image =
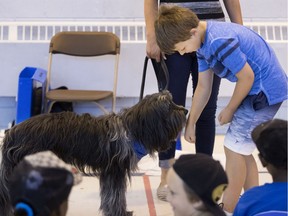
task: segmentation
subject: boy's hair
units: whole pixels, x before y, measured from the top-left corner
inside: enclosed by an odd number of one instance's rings
[[[178,6],[165,5],[160,6],[159,13],[157,18],[154,24],[157,43],[161,50],[163,52],[167,54],[171,54],[175,52],[175,44],[184,41],[188,40],[191,36],[190,32],[192,28],[196,28],[199,24],[199,20],[196,14],[189,9],[180,7]]]
[[[287,120],[275,119],[274,120],[270,120],[263,123],[257,126],[252,132],[252,138],[256,145],[260,155],[263,158],[269,163],[277,168],[282,169],[287,169]]]

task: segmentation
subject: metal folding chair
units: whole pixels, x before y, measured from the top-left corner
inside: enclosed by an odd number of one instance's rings
[[[76,102],[87,101],[94,102],[104,113],[108,113],[108,111],[104,106],[100,104],[101,99],[112,98],[112,111],[115,112],[116,94],[118,74],[118,69],[120,50],[120,40],[116,35],[110,32],[68,32],[60,32],[53,36],[50,42],[49,57],[45,102],[44,106],[45,108],[45,112],[50,112],[52,105],[56,102]],[[90,90],[76,89],[70,89],[64,90],[50,89],[51,84],[52,64],[52,58],[56,58],[54,56],[59,54],[72,57],[75,56],[83,58],[92,57],[96,57],[106,55],[114,55],[114,71],[113,80],[111,80],[113,88],[105,90],[100,90],[96,87]],[[74,74],[70,76],[85,76],[85,70],[77,71],[78,75]],[[105,78],[109,71],[101,69],[101,72]],[[87,76],[87,82],[91,81],[89,76]],[[106,82],[106,80],[99,80],[96,82]],[[94,70],[100,71],[96,66]],[[95,58],[91,58],[92,61]],[[64,65],[67,62],[63,62]],[[109,72],[113,74],[113,71]]]

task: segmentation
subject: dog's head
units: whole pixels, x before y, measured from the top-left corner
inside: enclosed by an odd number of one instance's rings
[[[153,154],[156,151],[161,151],[166,150],[171,146],[171,142],[175,140],[184,126],[186,122],[186,115],[188,111],[183,107],[175,104],[172,100],[171,94],[167,90],[162,92],[148,95],[136,105],[126,110],[125,115],[123,118],[124,123],[127,127],[126,130],[128,130],[134,141],[141,143],[145,148],[149,154]]]

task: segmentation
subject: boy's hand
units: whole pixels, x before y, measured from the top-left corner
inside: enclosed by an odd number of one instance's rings
[[[230,107],[225,107],[220,113],[218,117],[218,122],[219,120],[220,125],[223,125],[228,123],[231,122],[234,114],[234,111],[230,109],[228,108]]]
[[[196,138],[195,137],[195,124],[191,123],[189,123],[189,120],[186,125],[184,137],[187,142],[191,143],[195,143]]]

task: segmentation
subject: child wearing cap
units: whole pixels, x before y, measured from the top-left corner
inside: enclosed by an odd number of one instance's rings
[[[201,153],[193,154],[181,155],[169,170],[167,176],[167,183],[169,192],[167,196],[167,200],[173,208],[174,214],[176,216],[195,216],[199,215],[204,216],[225,216],[225,214],[217,203],[226,187],[228,182],[228,180],[225,172],[219,161],[214,160],[212,157]]]
[[[261,186],[255,187],[245,192],[241,197],[236,207],[233,216],[242,216],[263,215],[268,212],[271,214],[284,215],[288,215],[287,204],[288,203],[287,196],[288,192],[287,191],[288,186],[287,179],[287,121],[278,119],[274,119],[263,123],[256,127],[252,132],[252,138],[256,145],[259,152],[259,158],[263,166],[267,168],[268,172],[271,174],[273,182],[271,183],[267,183]]]
[[[53,166],[47,166],[47,163],[43,164],[44,158],[48,156],[49,159],[53,158],[49,152],[49,154],[45,153],[37,153],[42,156],[45,156],[41,158],[42,164],[35,160],[35,158],[39,158],[37,154],[30,156],[28,156],[16,166],[9,180],[9,191],[15,216],[65,216],[68,208],[68,198],[74,182],[73,173],[65,167]]]
[[[214,74],[220,77],[236,83],[232,96],[228,104],[219,114],[218,119],[221,125],[230,123],[228,130],[225,136],[224,145],[226,160],[226,170],[229,181],[229,185],[223,196],[224,210],[231,215],[238,201],[242,188],[245,190],[258,185],[258,171],[255,159],[252,154],[256,147],[251,138],[251,133],[252,129],[262,122],[273,118],[277,112],[283,101],[287,99],[287,76],[277,59],[275,53],[269,45],[263,38],[253,31],[241,25],[232,23],[212,21],[200,21],[195,14],[191,10],[175,6],[161,6],[158,16],[155,22],[155,30],[157,42],[160,48],[164,53],[168,54],[178,51],[181,55],[196,51],[198,60],[199,77],[184,135],[185,139],[189,142],[195,142],[195,125],[205,106],[210,96],[212,87]]]

